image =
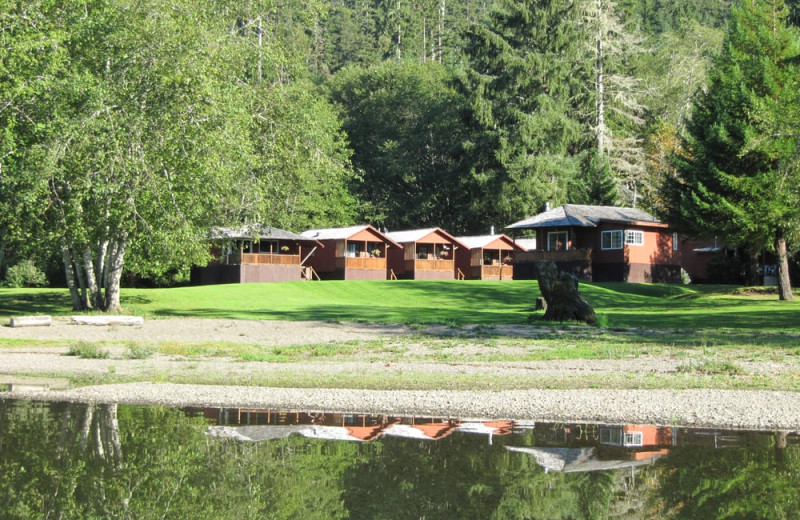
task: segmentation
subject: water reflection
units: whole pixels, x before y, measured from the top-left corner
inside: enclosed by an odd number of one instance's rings
[[[607,425],[492,421],[368,414],[329,414],[232,408],[180,410],[156,407],[0,401],[0,518],[11,518],[470,518],[797,518],[800,504],[800,438],[787,432],[755,432],[630,425]]]

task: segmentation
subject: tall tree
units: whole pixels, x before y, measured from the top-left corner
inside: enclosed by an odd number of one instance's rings
[[[694,233],[718,234],[731,243],[746,248],[753,256],[770,249],[778,256],[779,295],[782,300],[793,300],[788,267],[787,244],[796,245],[800,239],[800,170],[798,166],[798,95],[800,75],[800,34],[786,23],[787,11],[782,0],[742,0],[733,10],[723,49],[709,74],[708,89],[697,96],[688,130],[686,148],[688,155],[677,159],[678,174],[671,184],[671,220]]]
[[[641,103],[642,92],[641,83],[631,72],[630,60],[641,51],[642,37],[632,28],[626,26],[620,9],[614,0],[585,0],[582,4],[583,21],[587,35],[592,35],[590,47],[594,65],[594,77],[595,119],[593,127],[595,136],[597,153],[608,161],[617,181],[619,197],[625,205],[636,206],[640,192],[646,183],[643,147],[644,107]]]
[[[361,203],[360,213],[368,221],[394,230],[412,227],[443,226],[455,233],[475,231],[467,228],[474,222],[469,211],[471,203],[465,178],[461,174],[464,168],[462,143],[467,129],[460,123],[467,106],[465,99],[456,93],[449,84],[452,78],[447,68],[437,63],[420,63],[415,60],[389,61],[369,68],[349,67],[342,70],[330,85],[331,98],[342,107],[344,124],[353,152],[353,165],[362,171],[362,177],[351,186]]]
[[[499,0],[490,15],[488,23],[472,25],[467,36],[469,43],[466,50],[470,60],[462,81],[463,88],[470,96],[474,114],[474,123],[482,136],[469,144],[475,155],[475,165],[471,173],[481,186],[484,213],[495,221],[508,222],[540,211],[547,201],[558,203],[571,199],[567,189],[572,179],[580,173],[581,152],[591,147],[590,124],[592,96],[586,94],[586,85],[592,83],[591,70],[582,59],[578,22],[580,14],[576,3],[556,0]]]

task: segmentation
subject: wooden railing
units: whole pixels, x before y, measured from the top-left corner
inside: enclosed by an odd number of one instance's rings
[[[385,270],[387,268],[386,259],[378,257],[347,257],[345,258],[336,258],[337,269],[341,269],[343,268],[352,269]]]
[[[516,253],[515,262],[550,261],[558,262],[579,261],[591,261],[592,251],[591,247],[584,249],[580,249],[553,251],[534,251],[520,252]]]
[[[483,278],[491,277],[502,278],[511,278],[513,274],[513,266],[509,265],[502,265],[499,264],[495,265],[486,265],[482,266],[482,272]]]
[[[300,265],[300,255],[284,254],[262,254],[242,253],[242,264],[251,265]]]
[[[425,260],[421,259],[416,260],[407,260],[406,270],[417,270],[440,271],[454,271],[454,260],[432,259]]]

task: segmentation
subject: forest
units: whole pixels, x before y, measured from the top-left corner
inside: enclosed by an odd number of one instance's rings
[[[313,0],[0,0],[0,280],[8,268],[24,263],[83,290],[73,295],[75,307],[118,308],[120,283],[134,278],[164,285],[183,279],[192,264],[203,264],[209,255],[203,238],[210,227],[258,222],[293,231],[365,223],[392,230],[439,226],[456,235],[486,233],[561,203],[639,206],[689,232],[712,231],[753,252],[795,249],[800,228],[797,135],[800,2],[773,0]],[[702,132],[725,119],[718,133]],[[731,178],[702,177],[720,171]],[[733,179],[746,170],[748,183]]]

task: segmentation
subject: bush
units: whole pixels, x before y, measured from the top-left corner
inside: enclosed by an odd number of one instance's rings
[[[81,341],[70,346],[67,355],[80,357],[86,359],[105,359],[109,357],[109,352],[92,343]]]
[[[144,345],[136,343],[128,343],[127,348],[126,357],[130,359],[145,359],[151,357],[157,350],[155,346],[149,345]]]
[[[5,284],[9,287],[15,288],[30,287],[40,287],[47,284],[47,280],[45,275],[35,264],[32,260],[27,259],[7,269]]]

